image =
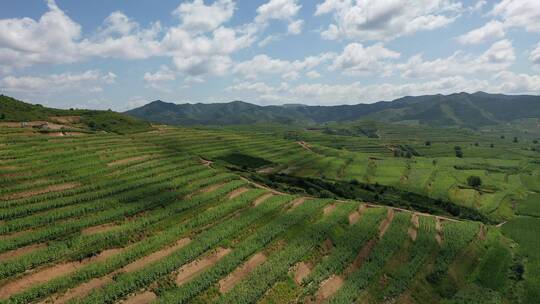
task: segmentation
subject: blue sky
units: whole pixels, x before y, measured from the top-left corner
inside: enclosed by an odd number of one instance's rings
[[[63,0],[27,0],[23,1],[1,1],[0,6],[0,92],[26,101],[64,108],[70,107],[124,110],[139,106],[156,99],[179,103],[190,102],[223,102],[239,100],[260,104],[304,103],[324,105],[366,103],[397,98],[406,95],[485,91],[495,93],[520,94],[540,94],[540,0],[390,0],[386,1],[372,0],[241,0],[159,0],[114,0],[73,1]]]

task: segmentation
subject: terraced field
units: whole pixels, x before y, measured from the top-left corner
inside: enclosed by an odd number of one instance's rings
[[[493,224],[514,218],[512,202],[536,185],[537,168],[516,158],[509,160],[490,159],[481,163],[475,158],[455,159],[428,155],[411,159],[395,158],[385,145],[372,139],[361,149],[338,149],[320,140],[293,140],[258,131],[180,128],[155,126],[151,131],[127,135],[102,133],[55,137],[16,128],[0,128],[0,303],[389,303],[468,303],[475,301],[494,303],[527,302],[538,282],[527,277],[529,265],[523,278],[522,252]],[[474,215],[483,216],[484,222],[474,221],[463,212],[454,216],[442,207],[436,215],[426,213],[415,206],[387,206],[369,201],[372,191],[354,199],[323,187],[322,182],[350,182],[359,189],[363,183],[393,186],[433,198],[450,200]],[[481,174],[486,185],[497,185],[496,190],[461,188],[470,172]],[[281,178],[315,178],[305,188],[266,178],[275,175]],[[512,223],[507,235],[524,228]],[[488,277],[498,270],[496,288]],[[520,212],[534,214],[534,207],[520,208]],[[529,156],[528,152],[517,149],[508,153]]]

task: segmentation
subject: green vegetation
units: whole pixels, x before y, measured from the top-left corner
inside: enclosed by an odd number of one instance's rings
[[[266,160],[262,158],[252,156],[239,153],[230,153],[232,154],[225,155],[221,157],[217,158],[217,160],[221,160],[238,167],[247,169],[247,168],[251,169],[255,169],[266,166],[272,165],[272,162]]]
[[[469,176],[467,179],[467,184],[471,187],[475,188],[479,188],[482,184],[482,181],[480,177],[478,176],[476,176],[472,175],[474,176]]]
[[[309,124],[329,135],[348,136],[356,136],[372,138],[380,138],[377,130],[369,127],[353,128],[343,128],[335,126],[318,127],[317,125],[333,122],[344,122],[362,119],[369,119],[384,122],[397,122],[442,127],[464,127],[476,129],[490,127],[504,123],[512,123],[540,117],[539,96],[508,96],[478,92],[473,94],[462,93],[447,95],[430,95],[414,97],[405,97],[389,102],[379,102],[372,104],[367,104],[328,106],[287,105],[281,106],[261,106],[239,101],[227,103],[203,104],[180,104],[168,103],[158,100],[141,107],[125,112],[130,115],[150,121],[178,125],[234,125],[262,123],[295,124]]]
[[[64,110],[49,108],[39,105],[32,105],[0,94],[0,122],[26,122],[43,121],[64,124],[63,130],[68,131],[102,131],[120,134],[127,134],[149,130],[150,124],[135,118],[111,111],[103,111],[81,110],[76,109]],[[55,129],[50,132],[57,132]]]

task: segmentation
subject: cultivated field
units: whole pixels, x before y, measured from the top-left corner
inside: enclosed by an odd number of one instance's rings
[[[94,133],[57,137],[24,129],[0,126],[0,303],[430,303],[526,303],[537,297],[540,283],[537,231],[539,227],[537,199],[540,188],[539,153],[530,150],[528,142],[513,143],[511,139],[459,131],[443,137],[436,129],[376,127],[377,137],[332,134],[322,130],[288,129],[282,126],[258,128],[201,129],[154,126],[150,131],[125,135]],[[467,186],[469,175],[481,176],[482,187]],[[463,149],[464,158],[454,156],[457,144]]]

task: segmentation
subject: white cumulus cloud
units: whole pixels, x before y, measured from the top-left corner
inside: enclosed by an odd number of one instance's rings
[[[89,70],[81,73],[70,73],[54,74],[43,76],[8,76],[0,79],[0,89],[10,92],[29,94],[46,94],[69,91],[102,92],[101,85],[108,85],[114,83],[117,76],[111,72],[105,73],[95,70]]]
[[[420,31],[431,30],[445,26],[454,21],[463,9],[461,2],[446,0],[390,0],[386,1],[374,0],[355,1],[347,0],[326,0],[318,5],[315,16],[332,13],[334,17],[335,23],[331,24],[321,34],[323,38],[331,40],[343,38],[365,41],[372,40],[388,40]]]
[[[498,21],[490,21],[483,26],[479,28],[470,31],[463,35],[458,37],[458,41],[463,44],[475,44],[502,38],[505,36],[505,31],[503,23]]]
[[[521,27],[530,32],[540,32],[540,1],[534,0],[502,0],[501,2],[495,5],[491,13],[502,18],[506,26]]]
[[[349,75],[360,75],[375,71],[384,71],[386,67],[387,59],[396,59],[400,57],[400,53],[387,49],[380,43],[371,46],[365,47],[361,44],[357,43],[351,43],[346,46],[341,54],[335,58],[331,67],[332,70],[340,70]]]

